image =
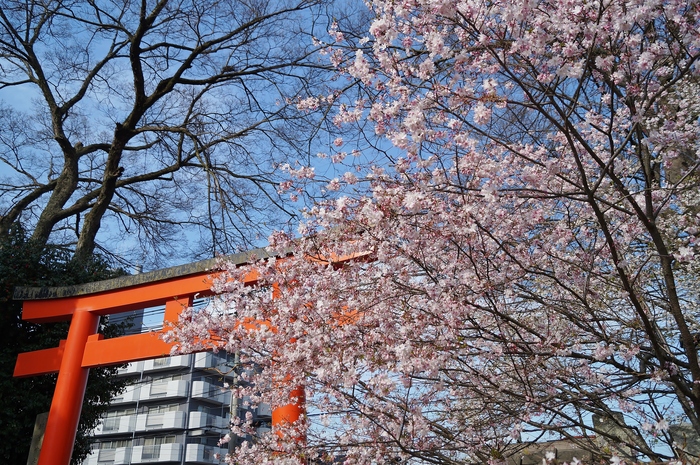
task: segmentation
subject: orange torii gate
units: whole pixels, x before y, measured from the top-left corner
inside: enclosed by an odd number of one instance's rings
[[[82,285],[53,288],[20,288],[15,291],[14,299],[23,301],[22,320],[41,323],[71,320],[67,337],[58,347],[19,354],[14,373],[14,377],[24,377],[58,372],[58,376],[54,395],[50,409],[38,465],[69,465],[83,402],[89,369],[169,355],[172,346],[159,338],[160,332],[152,332],[105,339],[98,332],[100,316],[116,314],[165,304],[164,326],[177,322],[180,312],[192,304],[195,295],[205,297],[210,295],[216,260],[210,259],[182,266]],[[303,399],[272,411],[272,424],[293,422],[300,418],[304,410]],[[227,261],[240,265],[248,263],[253,256],[259,258],[268,256],[264,249],[227,257]],[[252,274],[243,279],[246,284],[253,284],[257,277]],[[298,387],[293,393],[299,400],[304,398]]]

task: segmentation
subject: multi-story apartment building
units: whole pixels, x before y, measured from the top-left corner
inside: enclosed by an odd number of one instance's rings
[[[219,441],[229,430],[231,414],[244,417],[246,413],[237,402],[232,403],[231,391],[225,387],[235,381],[233,357],[224,353],[206,353],[173,356],[131,363],[119,370],[118,376],[128,377],[131,382],[119,396],[113,399],[111,409],[93,432],[94,440],[92,453],[81,465],[116,465],[152,463],[173,465],[221,463],[228,450],[226,445],[219,447]],[[268,406],[262,404],[253,413],[261,430],[268,429],[271,413]],[[135,327],[148,328],[139,320]]]
[[[133,382],[116,398],[112,400],[112,408],[94,431],[93,453],[82,465],[111,465],[149,463],[176,464],[202,464],[219,463],[218,454],[225,455],[228,449],[218,447],[217,443],[227,431],[230,415],[231,393],[224,388],[224,383],[232,381],[226,357],[210,353],[202,353],[161,358],[132,363],[120,370],[119,376],[129,376]]]

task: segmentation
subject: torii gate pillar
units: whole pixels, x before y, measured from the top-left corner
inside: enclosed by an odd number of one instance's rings
[[[75,312],[72,318],[62,358],[53,399],[49,413],[38,465],[65,464],[69,464],[74,445],[87,383],[89,368],[82,368],[82,360],[89,337],[97,333],[99,322],[99,316],[85,310]],[[52,454],[43,453],[50,450]]]

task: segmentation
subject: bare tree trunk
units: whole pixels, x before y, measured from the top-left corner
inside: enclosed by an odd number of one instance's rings
[[[74,262],[81,262],[93,255],[96,244],[96,237],[101,225],[104,216],[114,196],[117,181],[123,172],[123,168],[119,166],[122,158],[123,151],[132,133],[124,128],[120,124],[115,131],[114,140],[107,159],[107,164],[105,168],[100,191],[96,201],[88,213],[85,217],[74,254],[73,259]]]
[[[45,245],[48,241],[51,233],[55,225],[63,218],[61,214],[66,203],[74,193],[78,182],[78,167],[77,160],[66,157],[66,163],[60,176],[58,177],[56,185],[46,206],[43,210],[31,237],[31,241],[40,245]]]

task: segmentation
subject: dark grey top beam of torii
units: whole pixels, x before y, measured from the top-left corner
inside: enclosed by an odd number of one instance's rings
[[[106,280],[82,284],[56,287],[16,287],[13,296],[13,300],[43,300],[94,294],[101,292],[108,291],[177,278],[204,273],[210,271],[215,271],[220,264],[224,262],[238,266],[247,264],[256,259],[268,258],[272,256],[265,249],[261,248],[219,258],[207,259],[191,263],[133,275],[128,275]]]

